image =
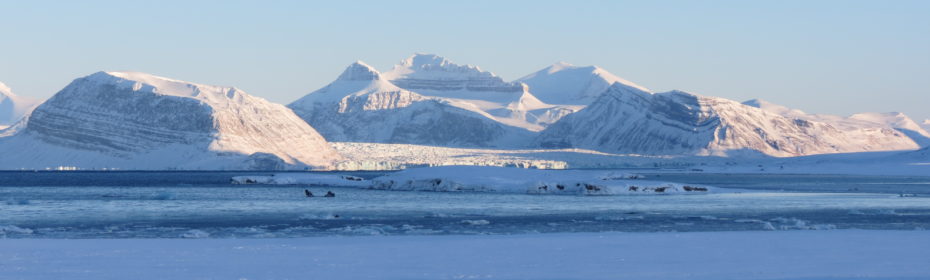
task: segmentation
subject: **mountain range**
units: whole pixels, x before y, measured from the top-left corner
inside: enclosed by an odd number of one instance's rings
[[[414,54],[383,74],[362,62],[354,63],[334,82],[288,105],[331,141],[420,144],[438,146],[512,148],[584,148],[606,152],[657,155],[713,155],[724,156],[758,154],[773,156],[794,156],[814,154],[917,149],[930,143],[927,131],[905,115],[897,113],[864,113],[846,118],[826,115],[812,115],[759,100],[741,102],[678,91],[658,93],[616,76],[597,66],[576,66],[560,62],[509,83],[499,77],[476,66],[456,64],[445,58],[428,54]],[[432,109],[423,110],[418,103],[434,104]],[[346,79],[357,71],[362,79]],[[443,120],[453,120],[458,126],[447,124]]]
[[[350,64],[333,82],[304,96],[285,107],[248,94],[236,88],[204,85],[134,72],[100,72],[77,79],[42,104],[16,95],[0,83],[0,125],[11,127],[0,130],[0,169],[37,168],[72,166],[84,168],[163,169],[326,169],[343,159],[326,141],[410,144],[449,147],[492,148],[537,148],[552,149],[579,148],[618,154],[716,156],[732,157],[755,156],[789,157],[820,154],[915,150],[930,145],[930,119],[919,123],[900,113],[862,113],[846,117],[811,114],[758,99],[742,102],[681,91],[654,92],[596,66],[576,66],[559,62],[511,82],[476,66],[456,64],[446,58],[429,54],[414,54],[384,73],[360,61]]]

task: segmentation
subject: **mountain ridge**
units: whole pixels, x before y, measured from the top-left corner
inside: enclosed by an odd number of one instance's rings
[[[137,72],[98,72],[75,80],[37,108],[15,127],[15,132],[0,139],[0,149],[13,160],[0,164],[8,168],[44,168],[61,158],[38,150],[58,151],[67,158],[59,163],[77,166],[98,166],[138,169],[186,168],[193,169],[209,168],[214,164],[223,164],[220,169],[237,168],[327,168],[341,158],[316,131],[285,107],[248,94],[235,88],[196,84]]]

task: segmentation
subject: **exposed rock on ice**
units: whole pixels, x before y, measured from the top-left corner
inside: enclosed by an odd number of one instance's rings
[[[284,174],[275,174],[268,176],[236,176],[231,178],[231,184],[259,184],[290,185],[301,184],[310,185],[337,186],[352,186],[365,187],[369,186],[372,182],[359,177],[348,175],[310,173],[309,173],[288,173]]]
[[[445,166],[441,167],[407,169],[372,179],[372,189],[419,191],[463,192],[490,192],[544,194],[609,195],[638,194],[704,193],[717,190],[711,187],[632,179],[639,177],[629,174],[619,174],[608,171],[523,169],[492,167],[462,166]]]
[[[351,176],[326,174],[300,174],[288,173],[269,176],[239,176],[232,179],[234,184],[246,183],[265,184],[300,184],[340,186],[399,191],[479,192],[523,193],[532,194],[612,195],[637,194],[682,194],[715,192],[719,190],[711,187],[643,180],[639,180],[641,176],[610,171],[564,170],[547,170],[478,166],[444,166],[442,167],[418,168],[408,169],[367,180]]]

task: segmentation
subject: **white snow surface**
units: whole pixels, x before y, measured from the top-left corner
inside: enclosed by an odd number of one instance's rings
[[[0,132],[0,151],[4,156],[0,169],[40,169],[61,167],[88,169],[277,169],[330,168],[333,162],[342,159],[316,131],[286,107],[250,95],[236,88],[195,84],[137,72],[100,72],[77,79],[14,126]]]
[[[95,279],[418,279],[715,279],[929,279],[930,275],[926,262],[930,257],[930,235],[925,231],[814,230],[808,231],[605,233],[578,233],[453,236],[377,236],[261,239],[0,239],[0,275],[7,279]]]
[[[6,85],[0,81],[0,130],[1,130],[15,123],[37,106],[40,102],[39,100],[27,97],[15,95],[11,89]]]
[[[563,62],[559,62],[517,80],[528,85],[531,92],[540,100],[549,104],[584,105],[588,105],[595,100],[611,86],[616,83],[644,92],[651,92],[651,90],[621,78],[597,66],[576,66]]]

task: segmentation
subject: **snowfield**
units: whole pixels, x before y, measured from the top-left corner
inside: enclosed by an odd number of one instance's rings
[[[287,185],[300,184],[356,187],[385,190],[406,191],[471,192],[489,192],[543,194],[608,195],[635,194],[658,194],[687,193],[696,194],[719,191],[712,187],[643,180],[641,175],[607,171],[569,170],[550,170],[473,166],[442,166],[444,167],[414,168],[374,178],[368,181],[352,176],[327,174],[302,174],[284,173],[267,176],[237,176],[232,178],[233,184],[278,184]]]
[[[829,230],[825,231],[648,233],[574,233],[476,236],[389,236],[268,239],[0,239],[0,275],[5,279],[292,279],[926,279],[930,278],[930,235],[925,231],[891,231]]]

